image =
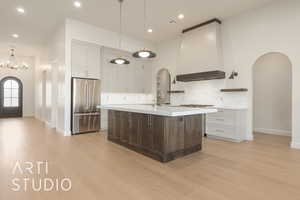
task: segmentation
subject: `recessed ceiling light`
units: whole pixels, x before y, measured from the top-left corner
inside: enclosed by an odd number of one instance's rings
[[[178,17],[180,19],[184,19],[185,15],[184,17],[184,14],[179,14]]]
[[[77,1],[76,0],[73,4],[75,7],[80,8],[81,6],[81,2]]]
[[[19,38],[19,35],[17,34],[12,34],[12,37],[17,38]]]
[[[148,33],[152,33],[153,31],[153,29],[149,28],[148,31]]]
[[[17,10],[19,13],[24,14],[25,13],[25,9],[21,7],[18,7]]]

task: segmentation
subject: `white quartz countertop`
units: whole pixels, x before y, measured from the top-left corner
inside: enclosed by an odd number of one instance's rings
[[[216,113],[218,110],[214,108],[195,108],[181,107],[163,106],[143,105],[104,105],[100,106],[101,109],[112,110],[129,112],[140,113],[157,115],[164,116],[179,116],[194,115],[201,114]]]
[[[249,108],[242,106],[230,106],[224,105],[226,106],[222,105],[220,106],[213,106],[213,108],[221,109],[225,109],[226,111],[226,109],[231,110],[246,110]]]

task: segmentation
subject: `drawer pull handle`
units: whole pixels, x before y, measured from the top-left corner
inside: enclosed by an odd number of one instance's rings
[[[216,129],[216,132],[220,132],[223,133],[225,131],[218,129]]]
[[[215,119],[218,121],[226,121],[223,119]]]

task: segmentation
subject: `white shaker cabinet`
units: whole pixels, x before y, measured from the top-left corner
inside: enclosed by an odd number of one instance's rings
[[[74,77],[86,77],[88,72],[87,59],[88,47],[85,45],[81,44],[77,42],[72,42],[71,53],[71,57],[72,75]]]
[[[100,79],[100,75],[101,67],[100,63],[101,59],[101,52],[100,46],[95,45],[83,42],[76,41],[72,41],[71,53],[72,77],[91,78]]]
[[[147,60],[140,60],[132,58],[131,53],[103,47],[101,54],[102,56],[102,60],[101,64],[102,68],[102,72],[101,76],[102,82],[102,92],[107,93],[122,93],[135,94],[152,93],[152,62]],[[120,56],[125,58],[129,60],[131,64],[125,65],[119,65],[111,64],[110,60]]]
[[[88,47],[87,58],[88,74],[88,78],[91,78],[100,79],[101,63],[100,65],[101,59],[101,54],[100,50],[101,50],[99,46],[96,46],[92,45]]]
[[[219,139],[229,140],[231,141],[240,142],[247,139],[246,138],[247,131],[246,124],[247,110],[245,109],[227,109],[221,108],[220,110],[219,108],[217,113],[208,114],[206,118],[206,132],[208,136],[209,137],[213,137]]]

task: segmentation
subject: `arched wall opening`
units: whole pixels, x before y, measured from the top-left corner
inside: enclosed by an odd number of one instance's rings
[[[254,133],[261,133],[277,135],[292,136],[292,64],[289,58],[285,54],[277,52],[271,52],[265,54],[258,58],[253,66],[253,129]]]
[[[169,91],[171,90],[171,77],[170,73],[168,69],[162,68],[164,69],[160,69],[157,73],[156,82],[157,87],[156,88],[156,95],[157,101],[156,99],[157,104],[170,104],[170,95]]]

